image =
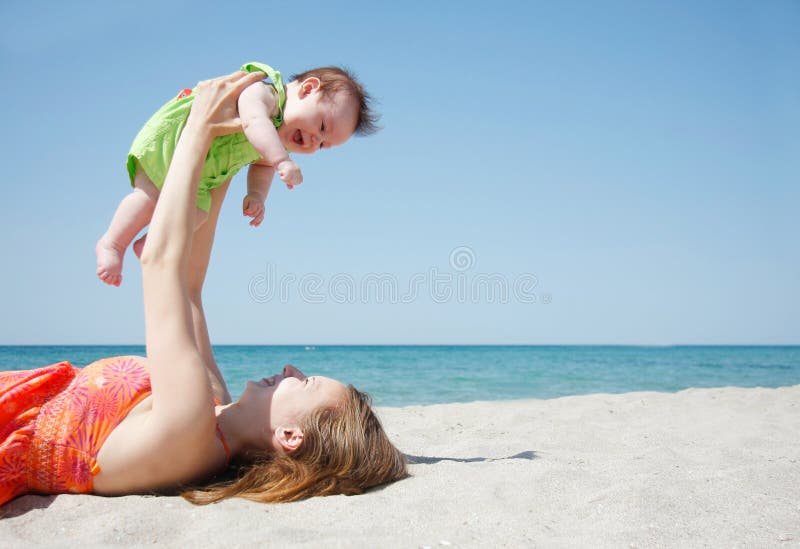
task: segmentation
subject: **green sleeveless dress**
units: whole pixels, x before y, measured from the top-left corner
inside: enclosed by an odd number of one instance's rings
[[[193,89],[184,89],[176,99],[171,100],[161,107],[147,122],[136,136],[129,152],[127,160],[127,167],[132,187],[138,167],[143,170],[158,189],[162,187],[178,141],[187,119],[194,99]],[[197,206],[205,212],[209,211],[211,203],[210,190],[219,186],[232,177],[243,167],[261,158],[260,154],[251,145],[244,134],[240,132],[215,138],[208,152],[199,187],[197,201]],[[279,114],[272,120],[276,128],[282,124],[286,95],[281,73],[262,63],[251,62],[242,66],[241,70],[249,72],[260,71],[266,74],[279,99]]]

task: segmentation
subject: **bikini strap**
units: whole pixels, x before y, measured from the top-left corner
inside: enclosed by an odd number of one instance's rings
[[[219,438],[222,443],[225,452],[226,460],[226,466],[230,459],[230,449],[228,444],[218,423],[216,423],[216,431]],[[215,406],[221,405],[221,403],[215,395],[213,399]]]
[[[220,424],[216,424],[216,431],[219,437],[219,438],[223,445],[225,453],[226,459],[226,466],[230,459],[230,449],[228,444],[219,425]]]

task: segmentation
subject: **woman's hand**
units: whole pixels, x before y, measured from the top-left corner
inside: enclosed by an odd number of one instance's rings
[[[264,73],[238,71],[229,75],[198,83],[195,93],[195,97],[186,126],[200,131],[204,130],[212,137],[234,133],[242,131],[237,105],[239,97],[243,90],[254,83],[264,79]]]
[[[199,83],[187,122],[180,136],[151,221],[147,244],[140,258],[144,273],[155,262],[183,271],[190,250],[195,220],[195,205],[198,186],[209,147],[215,137],[241,131],[240,121],[237,110],[238,97],[245,88],[264,77],[262,73],[239,72]]]

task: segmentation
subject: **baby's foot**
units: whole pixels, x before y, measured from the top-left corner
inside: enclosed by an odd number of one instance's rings
[[[146,234],[134,242],[133,246],[133,250],[136,256],[141,260],[141,255],[147,238],[147,234]]]
[[[108,285],[119,286],[122,280],[122,269],[124,249],[120,249],[111,242],[101,238],[96,245],[97,267],[96,273],[100,279]]]

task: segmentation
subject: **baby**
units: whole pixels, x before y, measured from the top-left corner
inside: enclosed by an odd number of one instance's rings
[[[210,190],[224,184],[244,166],[248,164],[247,193],[243,202],[243,214],[251,218],[250,226],[259,226],[264,218],[265,202],[275,171],[290,189],[302,182],[302,170],[288,157],[290,152],[307,154],[343,144],[352,134],[367,135],[375,132],[377,116],[369,109],[369,96],[350,73],[335,67],[313,69],[293,77],[285,87],[280,72],[262,63],[248,63],[241,68],[247,72],[262,71],[269,80],[250,85],[240,95],[237,103],[243,132],[215,139],[209,151],[201,177],[197,199],[197,227],[205,220],[211,205]],[[96,244],[97,276],[107,284],[117,286],[121,284],[123,256],[134,237],[149,223],[177,143],[194,99],[191,89],[184,89],[176,99],[170,101],[154,114],[136,136],[128,156],[127,167],[133,189],[120,203],[108,229]],[[140,257],[146,235],[134,243],[134,252]]]

